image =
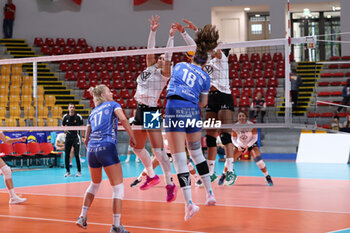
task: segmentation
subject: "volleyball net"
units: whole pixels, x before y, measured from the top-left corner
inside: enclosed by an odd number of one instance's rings
[[[106,52],[84,53],[84,47],[79,54],[73,54],[7,59],[0,60],[2,75],[6,69],[14,71],[14,67],[22,66],[22,79],[16,85],[14,73],[10,74],[10,80],[0,86],[5,100],[5,114],[2,110],[3,126],[12,126],[11,130],[16,130],[17,127],[40,126],[47,126],[54,127],[60,125],[61,114],[67,112],[66,106],[71,101],[79,104],[81,108],[85,109],[84,115],[85,119],[93,107],[93,100],[87,91],[87,87],[102,84],[109,86],[113,93],[114,99],[120,103],[128,117],[132,116],[137,103],[133,97],[136,89],[136,78],[147,68],[146,59],[146,54],[155,54],[172,53],[172,66],[189,59],[183,53],[195,50],[195,46],[178,46],[170,48],[138,49],[134,46],[132,50],[123,50]],[[303,37],[301,38],[262,40],[219,44],[218,49],[228,52],[227,57],[227,70],[221,74],[229,73],[229,87],[234,100],[235,112],[242,110],[248,113],[250,120],[257,123],[255,127],[264,128],[291,128],[300,123],[299,127],[311,127],[308,121],[299,120],[307,115],[307,111],[300,111],[296,108],[293,114],[290,92],[291,88],[290,76],[291,68],[290,55],[292,46],[316,44],[316,37]],[[264,100],[266,105],[262,111],[252,111],[252,103],[260,94]],[[57,82],[46,81],[47,76],[42,76],[41,71],[44,66],[48,66],[57,78]],[[166,87],[161,92],[158,104],[163,114],[166,101]],[[66,96],[75,95],[73,101],[58,94],[50,94],[61,87]],[[153,83],[148,90],[150,95],[162,87],[159,83]],[[28,86],[31,91],[24,92],[28,89],[25,82],[27,76],[32,76],[32,82]],[[49,95],[56,95],[56,104],[50,104]],[[231,124],[221,124],[222,128],[232,128],[236,117]],[[70,91],[64,91],[65,86],[69,86]],[[9,123],[10,119],[15,119],[15,123]],[[202,109],[202,116],[205,116],[205,109]],[[62,86],[53,86],[61,82]],[[7,130],[11,129],[6,127],[0,130]],[[56,111],[57,105],[61,110]]]

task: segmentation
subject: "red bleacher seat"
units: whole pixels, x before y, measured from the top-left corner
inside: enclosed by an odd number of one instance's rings
[[[139,70],[135,72],[134,76],[134,80],[138,80],[137,79],[142,71]]]
[[[124,72],[123,77],[124,80],[130,80],[134,79],[132,72],[131,72],[127,70],[127,71]]]
[[[116,102],[120,104],[123,109],[124,107],[125,109],[126,105],[123,98],[118,98],[114,100],[116,101]]]
[[[240,66],[239,62],[235,61],[233,61],[230,66],[229,69],[233,69],[239,71],[240,70]]]
[[[78,71],[77,74],[77,78],[80,79],[87,79],[87,75],[85,71],[81,70],[82,71]]]
[[[77,80],[77,77],[75,76],[75,72],[70,70],[67,70],[65,74],[65,80],[72,81]]]
[[[285,71],[284,70],[280,68],[280,69],[277,70],[275,76],[277,78],[284,78],[285,76]]]
[[[247,96],[251,97],[252,95],[252,89],[248,87],[244,87],[243,89],[242,87],[241,98],[243,96]]]
[[[104,52],[105,50],[103,46],[96,46],[95,51],[96,52]]]
[[[125,46],[118,46],[118,51],[120,51],[127,50]]]
[[[342,56],[341,59],[344,60],[350,60],[350,56]]]
[[[263,53],[261,61],[262,60],[264,62],[266,62],[272,60],[271,55],[270,53]]]
[[[329,84],[329,82],[320,82],[319,81],[318,86],[328,86]]]
[[[339,65],[337,64],[331,64],[327,67],[330,69],[338,69],[339,67]]]
[[[126,60],[124,56],[118,56],[120,57],[116,57],[116,63],[126,63]]]
[[[66,71],[70,69],[70,67],[68,63],[69,62],[63,61],[61,61],[59,65],[59,69],[63,71]]]
[[[340,60],[340,57],[338,56],[332,56],[331,55],[330,60]]]
[[[79,62],[77,62],[75,61],[71,63],[71,65],[70,70],[77,71],[78,71],[82,70]]]
[[[331,112],[327,112],[323,113],[320,113],[320,117],[332,117],[335,115]]]
[[[260,61],[260,54],[258,53],[253,53],[252,52],[250,61],[253,62]]]
[[[109,79],[102,79],[101,82],[101,84],[103,84],[107,86],[109,88],[111,88],[111,84]]]
[[[78,38],[77,41],[77,45],[78,45],[84,48],[84,47],[88,46],[87,42],[85,38]]]
[[[63,54],[73,54],[73,50],[72,50],[71,46],[67,45],[65,46],[64,46],[63,50]]]
[[[268,87],[266,92],[266,96],[276,96],[277,95],[277,91],[275,87]]]
[[[320,113],[316,113],[310,112],[310,114],[309,112],[307,116],[310,118],[319,117],[320,117]]]
[[[87,99],[91,99],[92,97],[90,93],[87,89],[85,89],[83,95],[83,97]]]
[[[120,89],[124,88],[123,81],[122,83],[121,79],[113,79],[112,87],[116,89]]]
[[[119,97],[122,98],[128,99],[131,98],[129,91],[126,89],[122,89],[119,94]]]
[[[238,88],[242,87],[242,80],[239,78],[234,78],[232,81],[232,85],[230,86]]]
[[[55,45],[62,47],[64,47],[66,45],[65,42],[64,38],[56,38]]]
[[[256,87],[254,90],[253,97],[255,99],[257,95],[258,91],[259,92],[263,95],[261,96],[265,96],[264,88],[260,87]]]
[[[40,52],[45,55],[52,55],[52,53],[50,47],[47,45],[43,45],[41,48]]]
[[[85,49],[85,53],[93,53],[94,51],[93,47],[91,46],[86,46]]]
[[[235,61],[238,62],[238,59],[236,54],[230,54],[228,58],[228,62],[231,63]]]
[[[110,80],[111,78],[110,73],[106,70],[102,70],[100,73],[100,79],[104,80],[105,79]]]
[[[127,98],[126,106],[129,108],[136,108],[137,106],[137,101],[133,98],[129,98],[128,100]]]
[[[54,46],[55,45],[54,40],[53,38],[45,38],[45,45],[49,46],[50,47]]]
[[[67,45],[71,47],[75,47],[76,46],[76,42],[74,38],[68,38],[66,44]]]
[[[332,86],[341,86],[342,84],[342,82],[338,81],[334,81],[329,84]]]
[[[114,70],[112,73],[112,78],[113,80],[117,79],[121,80],[122,78],[121,74],[118,70]]]
[[[112,62],[106,62],[105,65],[105,70],[111,71],[111,72],[115,70],[114,63]]]
[[[74,53],[78,54],[83,53],[83,48],[81,46],[77,45],[76,47],[75,45],[73,52],[74,50]]]
[[[242,62],[240,63],[247,61],[249,61],[249,57],[248,54],[240,54],[239,58],[239,62]]]
[[[274,77],[273,77],[269,78],[269,80],[267,86],[270,87],[277,87],[278,85],[278,79]]]
[[[98,79],[99,77],[98,72],[94,70],[91,70],[88,75],[88,79]]]
[[[256,81],[256,85],[255,83],[256,87],[266,87],[266,79],[262,77],[258,78]]]
[[[244,61],[242,64],[242,69],[246,69],[251,70],[252,69],[252,65],[251,65],[250,61]]]
[[[270,69],[273,70],[275,69],[274,61],[270,60],[265,62],[265,66],[264,70]]]
[[[335,91],[331,93],[331,96],[342,96],[342,92],[340,91]]]
[[[252,78],[257,79],[261,78],[262,76],[262,71],[259,69],[255,69],[252,73]]]
[[[86,89],[90,86],[86,83],[86,80],[84,79],[78,79],[77,82],[77,87],[81,89]]]
[[[98,85],[99,85],[99,83],[98,79],[90,79],[89,82],[89,87],[94,87]]]
[[[240,95],[240,89],[235,87],[234,86],[231,90],[231,92],[232,96],[239,97]]]
[[[95,62],[94,65],[94,70],[96,71],[100,71],[104,69],[103,64],[102,62]]]
[[[135,46],[129,46],[128,50],[136,50],[138,48]]]
[[[130,72],[134,72],[138,71],[138,68],[136,63],[129,63],[128,66],[127,70],[132,71]]]
[[[263,77],[266,78],[270,78],[274,76],[274,73],[272,69],[266,69],[264,72],[264,73]]]
[[[60,46],[56,45],[54,45],[52,49],[52,55],[62,55],[63,53],[63,51],[62,51]]]
[[[131,89],[135,89],[136,87],[136,86],[133,80],[132,79],[128,79],[124,81],[124,84],[125,88]]]
[[[84,61],[82,65],[82,70],[87,71],[85,72],[89,72],[93,70],[91,63],[92,62]]]
[[[250,74],[249,70],[242,70],[240,73],[240,77],[241,79],[245,79],[250,78]]]
[[[341,69],[346,69],[350,68],[350,64],[343,64],[341,65],[340,66]]]
[[[266,96],[266,106],[270,107],[271,106],[275,106],[275,100],[274,96],[268,95],[270,96]]]
[[[107,46],[106,51],[116,51],[116,48],[113,46]]]
[[[230,69],[229,72],[229,78],[232,79],[239,78],[239,74],[237,70],[235,69]]]
[[[273,54],[273,61],[277,62],[283,60],[283,56],[282,53],[278,52],[277,52]]]
[[[324,92],[320,92],[319,91],[318,96],[330,96],[331,94],[331,92],[326,91]]]
[[[247,96],[243,96],[245,95],[241,96],[239,103],[239,107],[249,107],[250,105],[249,97]]]
[[[243,87],[254,87],[254,79],[247,77],[249,78],[245,78],[243,83]]]
[[[262,62],[261,61],[257,61],[254,63],[253,70],[257,70],[256,69],[262,70],[263,68],[264,67]]]
[[[34,45],[40,47],[43,45],[44,45],[43,39],[40,37],[35,37],[34,41]]]
[[[124,62],[118,62],[116,66],[116,70],[123,71],[121,72],[126,71],[126,66]]]

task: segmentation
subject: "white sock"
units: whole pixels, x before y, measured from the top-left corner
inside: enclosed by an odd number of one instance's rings
[[[155,175],[155,173],[152,167],[152,161],[149,152],[145,149],[134,149],[134,152],[141,161],[143,164],[146,170],[147,175],[151,178],[153,178]]]
[[[171,168],[170,162],[166,153],[164,149],[162,148],[154,148],[153,151],[156,158],[159,162],[164,174],[165,183],[168,185],[173,185],[172,173]]]
[[[113,214],[113,225],[117,227],[121,225],[120,224],[121,214]]]
[[[234,171],[233,170],[233,158],[228,158],[226,159],[227,163],[227,170],[230,172]]]
[[[185,201],[185,205],[187,206],[191,204],[192,204],[191,188],[191,186],[186,186],[182,188],[181,189],[183,193],[183,196]]]
[[[215,170],[215,160],[208,160],[209,172],[210,176],[213,175],[213,174]]]
[[[202,175],[201,178],[204,186],[207,192],[207,194],[213,194],[211,182],[210,175],[208,174],[204,174],[206,175]]]
[[[9,194],[10,198],[12,198],[16,197],[16,195],[14,189],[8,189]]]
[[[84,217],[82,218],[87,218],[87,214],[89,207],[85,206],[83,206],[81,211],[81,215],[79,215]]]

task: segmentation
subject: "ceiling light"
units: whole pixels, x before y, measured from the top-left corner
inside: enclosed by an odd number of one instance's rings
[[[255,17],[260,17],[262,15],[258,14],[255,14]]]
[[[248,11],[252,10],[248,7],[244,8],[244,11]]]
[[[330,18],[331,18],[331,15],[328,15],[325,17]]]

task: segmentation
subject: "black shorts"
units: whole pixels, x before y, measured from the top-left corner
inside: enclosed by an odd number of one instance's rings
[[[220,110],[224,110],[228,109],[229,110],[234,111],[234,103],[233,98],[231,94],[227,94],[219,91],[211,91],[209,92],[208,101],[208,106],[206,111],[218,113]]]
[[[250,148],[249,146],[248,151],[251,152],[251,151],[254,147],[258,147],[257,143],[254,143]],[[234,147],[237,149],[238,149],[235,145]]]
[[[134,120],[133,123],[135,125],[143,125],[144,121],[143,118],[144,112],[150,112],[159,110],[159,108],[157,107],[150,107],[146,105],[140,104],[138,104],[137,107]]]

